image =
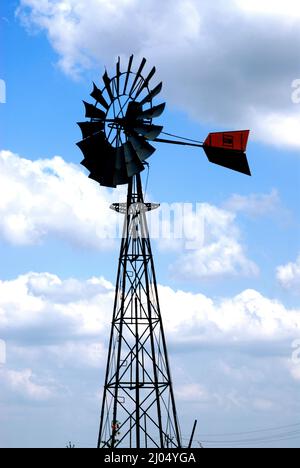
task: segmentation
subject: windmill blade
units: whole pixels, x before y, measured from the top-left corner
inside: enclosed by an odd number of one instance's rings
[[[108,147],[104,133],[101,132],[87,138],[77,143],[77,145],[83,153],[84,157],[88,159],[94,158],[99,154],[103,155],[102,154],[106,152]]]
[[[135,101],[132,101],[128,103],[128,104],[125,118],[127,122],[133,123],[137,120],[137,116],[139,115],[142,110],[142,109],[139,103]]]
[[[102,122],[79,122],[76,124],[80,127],[82,134],[82,138],[84,139],[91,136],[96,133],[100,132],[100,131],[104,130],[104,123]]]
[[[120,68],[120,57],[118,57],[118,60],[116,66],[116,75],[115,79],[116,91],[117,96],[119,96],[120,84],[120,77],[121,73]]]
[[[147,110],[139,112],[137,116],[138,119],[150,119],[158,117],[162,114],[165,108],[166,104],[164,103],[159,105],[158,105],[151,108]]]
[[[130,74],[134,56],[132,54],[129,59],[128,67],[127,69],[125,81],[124,87],[123,94],[126,94],[127,87]]]
[[[129,142],[130,142],[138,157],[142,162],[146,160],[148,158],[155,152],[155,148],[151,145],[143,138],[138,136],[131,135],[129,138]]]
[[[93,180],[97,182],[102,186],[105,186],[111,188],[116,188],[116,185],[108,181],[107,181],[101,177],[99,177],[97,173],[91,173],[88,177]]]
[[[116,185],[114,184],[113,179],[103,178],[102,177],[100,184],[102,186],[104,186],[110,188],[116,188]]]
[[[144,167],[137,155],[136,152],[130,142],[128,142],[123,145],[125,157],[126,168],[128,177],[130,178],[144,170]]]
[[[104,112],[93,105],[84,101],[83,102],[85,106],[86,114],[86,118],[90,118],[95,119],[105,120],[106,116],[105,112]]]
[[[80,164],[85,167],[90,173],[90,178],[97,181],[102,185],[106,186],[111,187],[115,185],[113,179],[113,169],[111,166],[114,160],[112,159],[110,165],[110,158],[106,159],[100,157],[90,160],[84,159]]]
[[[103,76],[103,81],[107,92],[112,102],[114,100],[114,96],[111,87],[111,80],[108,76],[107,72],[106,70]]]
[[[101,90],[97,87],[95,83],[93,83],[94,88],[91,94],[89,95],[92,97],[101,105],[107,110],[108,110],[110,106],[109,105],[104,98]]]
[[[110,168],[114,167],[114,163],[110,162],[115,160],[114,150],[115,149],[108,145],[104,145],[101,147],[99,146],[96,151],[90,151],[85,154],[85,163],[83,164],[88,170],[94,171],[97,169],[101,176],[106,177],[106,171],[110,172]]]
[[[134,80],[131,88],[129,93],[130,97],[133,92],[140,77],[141,77],[141,73],[146,63],[146,59],[144,58],[143,58],[139,68],[136,74],[136,76]]]
[[[103,140],[96,135],[78,143],[78,145],[86,158],[80,163],[91,172],[91,178],[98,181],[102,185],[110,187],[114,187],[115,185],[113,179],[115,170],[116,150],[106,143],[106,139]]]
[[[154,97],[155,97],[160,93],[162,89],[163,83],[161,82],[151,91],[150,92],[141,102],[140,100],[140,104],[143,105],[147,103],[152,101]]]
[[[227,149],[204,146],[204,150],[210,162],[250,176],[251,176],[251,173],[246,155],[245,153],[241,151],[229,150]]]
[[[89,171],[100,178],[102,175],[103,171],[102,161],[93,159],[94,160],[90,160],[84,159],[85,160],[81,161],[81,165],[83,166]]]
[[[88,171],[96,177],[103,179],[104,167],[104,162],[103,158],[98,155],[97,156],[97,157],[87,159],[85,158],[82,162],[81,160],[81,165],[85,167]]]
[[[148,125],[144,124],[141,121],[140,125],[139,123],[134,127],[134,131],[139,134],[140,134],[149,140],[153,141],[154,140],[159,136],[163,129],[163,126],[151,125],[153,124]]]
[[[88,177],[88,178],[93,180],[101,184],[102,180],[103,179],[96,174],[98,173],[91,173]]]
[[[123,147],[118,147],[116,151],[115,168],[114,178],[113,181],[115,185],[122,185],[128,183],[128,178],[125,159],[125,152]]]
[[[156,71],[156,69],[157,68],[153,67],[146,79],[145,79],[143,83],[139,88],[134,98],[135,99],[139,98],[138,97],[145,88],[147,88],[151,79],[154,75]]]
[[[91,161],[84,158],[81,162],[80,164],[86,168],[87,170],[91,171],[93,168],[93,162],[91,162]]]
[[[110,146],[109,145],[105,153],[106,154],[101,155],[103,156],[103,179],[101,185],[109,187],[116,187],[115,183],[114,182],[114,178],[116,159],[116,148],[114,148]]]
[[[111,183],[113,178],[112,173],[114,165],[114,153],[112,148],[107,142],[104,133],[99,133],[80,141],[77,145],[80,149],[84,156],[84,160],[80,163],[92,173],[95,174],[99,177],[106,177],[108,173],[109,180]]]

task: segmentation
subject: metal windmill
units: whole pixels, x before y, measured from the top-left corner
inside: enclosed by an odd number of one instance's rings
[[[120,252],[112,323],[102,406],[98,444],[99,448],[125,447],[130,448],[181,448],[182,443],[174,396],[166,342],[160,309],[154,264],[146,217],[146,212],[159,207],[144,200],[141,178],[141,173],[148,164],[147,160],[156,150],[149,142],[157,142],[202,147],[211,162],[250,175],[250,170],[245,153],[249,131],[211,133],[203,143],[177,137],[173,140],[158,138],[164,127],[153,124],[153,120],[161,115],[165,108],[165,103],[154,105],[153,101],[162,89],[162,82],[153,88],[150,83],[156,71],[154,66],[145,78],[143,74],[146,63],[144,58],[137,70],[133,70],[133,56],[131,56],[126,71],[121,70],[120,58],[117,62],[115,76],[111,79],[106,72],[103,77],[104,87],[100,90],[95,84],[91,95],[96,101],[95,105],[84,102],[88,121],[79,123],[84,138],[77,144],[85,156],[82,163],[90,172],[90,178],[107,187],[116,187],[122,184],[128,184],[127,201],[121,204],[115,204],[110,207],[124,216],[124,228]]]

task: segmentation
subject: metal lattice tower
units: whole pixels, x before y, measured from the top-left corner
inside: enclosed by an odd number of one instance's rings
[[[111,334],[102,408],[98,448],[121,447],[139,448],[143,447],[172,448],[181,447],[181,441],[164,332],[159,303],[154,265],[146,217],[146,212],[157,206],[144,204],[140,174],[129,183],[127,203],[123,205],[113,205],[116,210],[125,213],[124,234],[121,245]]]
[[[210,133],[203,143],[163,132],[163,126],[154,124],[153,120],[161,116],[165,108],[165,102],[154,106],[153,102],[162,90],[162,82],[153,87],[149,87],[156,72],[155,66],[143,77],[147,59],[143,58],[136,72],[131,55],[126,69],[122,72],[120,56],[117,61],[115,75],[110,79],[106,70],[103,76],[104,87],[100,89],[94,84],[91,95],[95,101],[94,105],[84,101],[87,121],[78,123],[82,132],[82,140],[77,144],[85,157],[81,163],[90,172],[89,177],[103,186],[115,188],[119,185],[128,185],[127,203],[113,205],[113,209],[123,214],[125,219],[118,270],[113,317],[105,382],[98,444],[98,448],[131,447],[181,448],[181,440],[172,384],[166,344],[159,303],[153,258],[145,214],[159,205],[144,204],[140,173],[149,165],[147,161],[155,151],[154,142],[202,148],[210,162],[244,174],[251,175],[246,153],[249,130]],[[161,133],[176,139],[159,138]],[[195,421],[189,446],[192,442],[196,426]]]

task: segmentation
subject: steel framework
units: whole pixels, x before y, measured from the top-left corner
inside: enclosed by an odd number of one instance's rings
[[[140,173],[131,179],[128,186],[127,204],[114,204],[112,208],[124,214],[125,220],[119,260],[114,307],[102,406],[98,448],[114,448],[118,447],[135,448],[181,448],[181,440],[166,344],[159,302],[154,264],[146,217],[146,212],[159,205],[144,204]]]

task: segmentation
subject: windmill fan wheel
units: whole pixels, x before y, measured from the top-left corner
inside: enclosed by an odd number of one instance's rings
[[[150,82],[156,71],[154,66],[145,79],[142,74],[146,64],[146,59],[143,59],[137,71],[132,71],[133,55],[129,59],[127,70],[122,72],[119,58],[116,65],[116,75],[110,79],[106,71],[103,77],[104,88],[100,89],[95,85],[91,95],[95,100],[96,104],[91,104],[84,101],[86,116],[90,121],[78,123],[82,132],[82,140],[77,144],[85,157],[81,163],[90,173],[89,177],[104,186],[111,187],[129,183],[130,179],[144,170],[145,162],[156,150],[149,142],[155,140],[163,130],[163,126],[153,125],[153,119],[161,115],[165,108],[165,103],[153,106],[153,100],[160,92],[162,88],[162,83],[151,89]]]

